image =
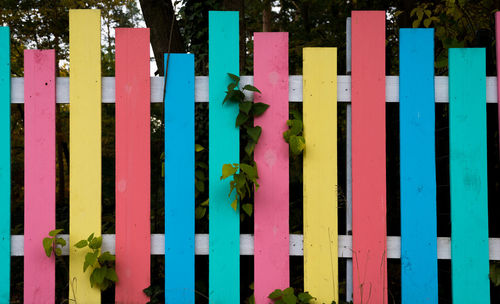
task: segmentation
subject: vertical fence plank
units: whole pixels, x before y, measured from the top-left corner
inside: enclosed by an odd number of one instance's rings
[[[209,207],[209,292],[210,302],[223,304],[240,302],[240,296],[239,283],[240,279],[239,232],[239,205],[236,212],[230,205],[235,196],[228,198],[230,178],[220,181],[223,164],[239,163],[239,129],[235,127],[235,120],[238,113],[238,106],[228,102],[222,104],[230,79],[227,73],[239,75],[239,13],[228,11],[210,11],[209,16],[209,196],[210,200]]]
[[[9,27],[0,27],[0,113],[1,117],[0,122],[0,195],[1,199],[0,210],[1,217],[0,224],[0,267],[2,271],[0,275],[0,302],[9,302],[10,294],[10,252],[11,248],[10,239],[10,171],[10,101],[11,97],[10,78],[10,34]]]
[[[449,107],[450,141],[450,184],[451,230],[452,298],[454,303],[490,303],[489,260],[488,231],[487,159],[486,124],[486,75],[485,48],[480,48],[449,49],[449,89],[450,103]]]
[[[195,226],[195,201],[194,176],[195,172],[194,87],[194,54],[171,54],[169,58],[165,101],[165,303],[194,303],[195,287],[195,250],[194,246]],[[165,54],[165,65],[169,54]]]
[[[399,85],[400,107],[400,176],[401,198],[401,277],[402,303],[415,303],[416,301],[424,303],[438,303],[437,259],[436,186],[435,151],[434,70],[434,29],[400,29],[400,78]]]
[[[24,114],[25,140],[25,177],[24,191],[25,195],[24,224],[24,303],[55,303],[55,258],[47,258],[41,245],[43,239],[49,231],[55,228],[55,196],[56,186],[55,163],[55,127],[56,123],[55,114],[56,105],[55,76],[55,50],[24,50],[24,97],[25,101]]]
[[[149,29],[116,28],[116,109],[116,216],[116,270],[119,280],[116,285],[115,298],[117,303],[146,303],[148,299],[142,290],[150,285],[150,136],[150,94]]]
[[[385,11],[352,11],[352,158],[353,240],[353,298],[355,303],[387,303],[387,265],[386,242],[386,185],[385,120]]]
[[[500,134],[500,75],[500,66],[498,58],[500,58],[500,12],[496,12],[495,15],[495,22],[496,40],[496,44],[497,72],[497,101],[499,106],[498,107],[498,114],[499,132]],[[499,146],[500,144],[500,135],[499,137]]]
[[[256,147],[254,157],[258,167],[260,188],[255,192],[254,209],[254,286],[256,303],[270,303],[268,296],[275,288],[283,289],[289,286],[289,163],[288,146],[283,137],[283,132],[287,130],[286,122],[289,116],[288,105],[288,33],[254,33],[254,84],[263,94],[254,93],[254,102],[263,102],[271,105],[262,116],[255,118],[254,124],[262,127],[262,134]]]
[[[304,130],[306,145],[303,164],[304,220],[304,289],[316,297],[318,303],[330,303],[334,301],[338,302],[339,295],[338,286],[338,248],[337,213],[337,97],[337,48],[304,48],[303,57],[303,112]]]
[[[100,10],[70,10],[69,16],[70,30],[70,169],[70,237],[69,241],[70,257],[70,277],[69,298],[82,303],[100,303],[100,291],[96,288],[91,288],[89,280],[90,271],[82,272],[86,252],[73,246],[76,242],[87,238],[92,232],[99,236],[101,232],[101,77],[100,48]]]

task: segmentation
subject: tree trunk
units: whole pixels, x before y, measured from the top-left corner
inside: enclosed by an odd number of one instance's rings
[[[180,32],[171,1],[169,0],[140,0],[141,9],[147,26],[150,30],[150,38],[158,71],[154,74],[164,75],[163,69],[164,61],[164,53],[167,53],[169,49],[169,41],[170,45],[170,53],[182,53],[186,51],[184,40]],[[170,32],[172,21],[174,22],[172,36]],[[172,37],[172,41],[170,41],[170,36]]]
[[[269,0],[265,0],[264,3],[264,8],[262,13],[263,21],[263,32],[268,32],[272,31],[271,28],[272,23],[271,18],[271,1]]]

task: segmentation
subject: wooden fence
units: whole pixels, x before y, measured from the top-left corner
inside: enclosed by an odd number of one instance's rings
[[[101,230],[101,102],[116,103],[116,235],[104,235],[103,248],[116,254],[116,265],[119,281],[116,286],[116,303],[140,303],[148,301],[142,290],[150,284],[150,255],[165,255],[165,302],[170,303],[194,303],[195,254],[209,255],[209,302],[219,304],[240,302],[240,255],[255,255],[255,303],[269,303],[267,296],[273,289],[289,287],[289,256],[304,255],[304,288],[317,298],[317,303],[339,302],[338,258],[352,258],[352,292],[354,303],[387,303],[387,258],[401,258],[401,289],[403,303],[438,303],[437,259],[451,259],[453,303],[489,303],[489,260],[500,260],[500,239],[488,238],[486,116],[486,103],[497,103],[497,77],[485,77],[485,49],[449,49],[449,77],[434,77],[434,29],[400,29],[400,77],[385,77],[385,11],[352,11],[352,76],[337,76],[337,48],[304,48],[303,76],[288,76],[288,33],[254,33],[254,77],[242,77],[242,83],[254,83],[263,93],[253,96],[270,104],[269,111],[255,121],[263,128],[262,138],[255,150],[255,160],[259,166],[260,188],[255,194],[255,235],[239,235],[239,213],[230,208],[229,181],[220,181],[222,163],[239,163],[239,131],[233,124],[238,111],[236,106],[222,104],[230,73],[239,74],[238,12],[209,12],[209,77],[194,77],[194,54],[172,54],[169,59],[165,101],[163,97],[163,77],[149,77],[149,29],[116,29],[116,77],[100,78],[100,12],[96,10],[70,10],[70,78],[55,78],[55,52],[51,50],[25,50],[25,78],[10,78],[9,28],[0,26],[0,248],[0,303],[9,302],[10,256],[24,255],[24,302],[29,303],[53,303],[55,299],[55,263],[44,255],[42,239],[55,225],[55,103],[70,103],[70,222],[69,245],[62,252],[70,257],[70,278],[76,278],[75,294],[69,294],[80,303],[100,303],[100,291],[91,287],[82,268],[84,254],[74,248],[75,242]],[[288,145],[282,139],[288,117],[288,102],[303,102],[304,128],[307,146],[304,156],[304,235],[289,235]],[[401,237],[386,236],[386,197],[385,102],[400,102]],[[25,103],[25,235],[10,235],[10,102]],[[165,234],[150,235],[150,102],[165,102]],[[450,152],[451,239],[436,236],[435,102],[449,102]],[[194,233],[194,103],[209,101],[209,235]],[[348,118],[352,155],[352,194],[352,235],[337,235],[337,102],[351,102]]]

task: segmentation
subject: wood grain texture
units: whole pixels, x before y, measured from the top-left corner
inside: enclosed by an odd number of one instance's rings
[[[195,182],[194,178],[195,170],[195,145],[194,72],[194,54],[171,54],[168,63],[168,74],[165,101],[165,236],[165,303],[195,303],[195,297],[195,208]],[[165,54],[164,62],[166,63],[169,54]]]
[[[239,129],[235,127],[235,121],[239,110],[237,104],[229,102],[223,103],[227,86],[230,82],[230,78],[227,73],[239,75],[239,13],[231,11],[210,11],[209,16],[209,150],[209,213],[210,217],[209,226],[210,239],[209,270],[209,297],[211,303],[230,304],[240,302],[240,275],[239,236],[240,213],[239,205],[236,212],[230,205],[235,198],[234,194],[228,198],[230,187],[230,178],[220,180],[223,164],[239,163]]]
[[[116,79],[116,105],[115,110],[116,136],[116,271],[119,279],[115,291],[115,302],[120,303],[145,303],[149,300],[142,290],[150,286],[150,180],[151,176],[150,165],[150,92],[149,29],[116,28],[116,59],[115,63]]]
[[[308,291],[317,299],[315,303],[330,303],[339,300],[338,279],[338,255],[337,190],[338,186],[337,175],[337,102],[336,98],[337,86],[337,48],[304,48],[303,54],[304,86],[303,118],[306,147],[304,153],[303,165],[304,225],[304,290]]]
[[[2,269],[0,276],[0,302],[8,303],[10,299],[10,254],[11,246],[10,241],[11,222],[10,217],[11,187],[10,152],[11,154],[10,139],[10,95],[11,91],[10,82],[10,32],[9,27],[0,27],[0,200],[0,269]]]
[[[352,177],[353,181],[352,186],[353,212],[352,216],[353,238],[353,297],[354,303],[370,303],[383,304],[387,303],[387,269],[386,234],[386,179],[385,126],[385,11],[352,11]]]
[[[289,116],[288,101],[288,33],[254,33],[254,84],[263,94],[254,94],[254,102],[263,102],[271,105],[262,116],[254,118],[254,126],[262,126],[262,134],[255,149],[254,158],[258,168],[259,177],[258,181],[260,186],[255,192],[254,205],[254,232],[255,236],[254,251],[254,294],[256,303],[272,303],[268,295],[277,288],[282,289],[289,287],[289,156],[289,148],[283,137],[283,132],[288,129],[286,122]]]
[[[449,116],[450,132],[449,136],[450,152],[450,197],[451,219],[451,244],[452,296],[453,303],[490,303],[490,294],[488,246],[488,204],[487,171],[486,108],[485,93],[486,61],[484,48],[471,48],[455,49],[451,48],[449,52],[450,97]]]
[[[438,303],[437,237],[435,145],[434,58],[434,29],[400,29],[400,95],[400,143],[401,233],[401,290],[403,303]]]
[[[24,184],[24,234],[24,303],[55,303],[55,261],[54,256],[48,259],[41,245],[48,232],[55,229],[56,178],[55,163],[56,132],[55,128],[56,124],[55,67],[55,50],[24,50],[25,99],[24,114],[25,157]]]
[[[88,237],[93,232],[97,237],[101,232],[101,93],[100,30],[100,10],[70,10],[69,16],[70,38],[70,177],[70,237],[69,242],[70,252],[69,273],[73,288],[69,287],[69,298],[81,303],[100,303],[100,290],[96,288],[91,288],[89,279],[91,271],[82,272],[86,251],[73,247],[77,242]]]

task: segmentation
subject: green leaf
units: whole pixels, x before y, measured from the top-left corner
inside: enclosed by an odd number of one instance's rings
[[[64,247],[66,245],[66,241],[62,238],[55,238],[56,244],[60,245]]]
[[[286,304],[296,304],[297,302],[297,297],[293,294],[284,294],[282,298],[283,302]]]
[[[229,73],[228,74],[227,72],[228,76],[233,80],[231,81],[238,82],[240,81],[240,77],[236,75]]]
[[[283,294],[282,290],[278,289],[276,289],[270,294],[269,294],[268,298],[273,299],[271,300],[276,300],[280,298]]]
[[[261,102],[257,102],[259,103],[254,103],[252,107],[252,112],[255,118],[263,114],[269,107],[269,105]]]
[[[92,242],[91,241],[94,237],[94,233],[93,233],[88,237],[87,241],[88,239],[88,242]]]
[[[250,157],[253,152],[255,148],[256,143],[252,141],[249,141],[246,146],[245,149],[246,154]]]
[[[232,90],[231,91],[227,91],[226,94],[226,95],[223,101],[223,105],[226,101],[232,100],[234,98],[236,91]]]
[[[253,179],[258,177],[257,171],[255,167],[249,165],[244,163],[241,163],[240,165],[240,169],[245,173],[247,174],[250,179]]]
[[[249,118],[249,116],[243,112],[239,112],[239,113],[236,119],[235,126],[236,127],[238,127],[245,123]]]
[[[204,217],[206,213],[206,208],[204,207],[198,206],[200,207],[196,207],[195,212],[195,219],[198,220]]]
[[[229,92],[234,91],[237,86],[237,83],[231,82],[233,83],[230,83],[227,87],[227,91]]]
[[[54,250],[56,255],[59,256],[63,255],[62,254],[62,249],[58,247],[57,246]]]
[[[52,238],[49,238],[47,237],[43,239],[43,247],[48,258],[49,257],[51,256],[52,248],[52,242],[53,242]]]
[[[88,245],[88,241],[86,240],[82,240],[78,242],[77,242],[74,246],[81,249],[82,248],[86,247]]]
[[[299,135],[300,132],[301,134],[303,127],[303,123],[301,120],[297,119],[292,119],[294,120],[289,120],[287,121],[287,125],[291,128],[288,130],[290,135]]]
[[[227,178],[228,177],[234,175],[237,171],[238,169],[237,165],[236,167],[232,167],[234,166],[230,164],[224,164],[222,168],[222,175],[220,179],[222,180]]]
[[[199,205],[201,206],[208,206],[209,204],[209,199],[208,198]]]
[[[206,178],[203,170],[196,170],[195,173],[196,178],[200,180],[205,180]]]
[[[89,247],[92,249],[99,249],[101,247],[102,243],[102,236],[101,236],[93,238],[90,242],[89,245]]]
[[[286,295],[294,294],[294,289],[293,287],[289,287],[283,290],[283,294]]]
[[[83,271],[85,272],[86,270],[89,266],[93,266],[96,263],[97,259],[96,255],[92,252],[88,252],[85,256],[85,259]]]
[[[63,231],[63,229],[54,229],[56,230],[52,230],[49,232],[49,236],[53,236],[51,237],[55,236]]]
[[[253,141],[258,142],[258,141],[260,137],[262,132],[262,128],[260,126],[256,126],[247,129],[247,133]]]
[[[310,300],[315,299],[307,292],[301,292],[303,293],[299,293],[298,296],[299,301],[305,303],[309,303]]]
[[[237,211],[237,199],[233,199],[235,200],[231,203],[231,207],[236,211]]]
[[[195,181],[195,186],[198,191],[203,192],[205,191],[205,186],[203,182],[198,180]]]
[[[97,284],[102,284],[106,276],[108,267],[103,267],[101,268],[95,268],[92,273],[90,278],[91,282],[92,280]]]
[[[118,280],[118,278],[116,272],[113,268],[108,268],[106,274],[106,278],[114,282],[117,282]]]
[[[244,114],[248,114],[250,111],[252,107],[253,103],[251,102],[243,102],[239,104],[239,109],[240,111],[246,113]]]
[[[261,93],[260,90],[258,90],[255,86],[251,85],[246,85],[243,87],[243,91],[244,90],[255,92]]]
[[[205,148],[199,144],[195,144],[195,152],[200,152],[204,150]]]
[[[114,255],[110,254],[110,252],[106,251],[100,255],[98,259],[99,263],[105,262],[108,261],[115,261],[115,259],[116,259]]]
[[[292,154],[297,155],[301,154],[302,152],[305,148],[305,141],[303,137],[301,136],[292,136],[290,137],[290,141],[289,143]]]
[[[248,216],[252,216],[253,210],[253,205],[248,203],[246,204],[244,204],[241,206],[243,210]]]
[[[423,22],[424,26],[427,28],[429,27],[432,21],[429,17],[427,20],[426,18]]]

